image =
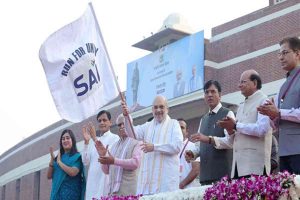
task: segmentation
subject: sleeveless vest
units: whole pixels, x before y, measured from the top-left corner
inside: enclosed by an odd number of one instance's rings
[[[136,194],[137,184],[137,174],[138,169],[134,170],[128,170],[123,168],[123,170],[120,187],[118,192],[117,192],[113,194],[120,195],[134,195]],[[126,156],[125,154],[125,159],[131,159],[132,157],[133,152],[136,145],[139,145],[139,142],[136,140],[129,138],[131,140],[127,149]],[[113,183],[111,182],[111,186]]]
[[[300,123],[288,121],[286,120],[280,120],[279,123],[279,156],[284,156],[300,154]],[[286,90],[291,80],[296,73],[300,68],[300,67],[296,67],[290,74],[290,75],[284,83],[280,89],[280,91],[278,97],[278,102],[279,108],[284,109],[291,109],[295,108],[295,109],[300,107],[300,75],[298,75],[289,89],[287,93],[283,102],[284,103],[280,103],[280,98]]]
[[[238,175],[240,176],[244,176],[252,174],[263,175],[264,167],[268,175],[270,172],[270,166],[272,138],[272,129],[270,128],[266,134],[262,137],[258,137],[244,134],[236,132],[234,139],[233,151],[234,149],[233,157],[232,178],[234,174],[235,167],[237,167]],[[258,90],[257,92],[250,96],[245,101],[238,109],[236,119],[241,123],[247,124],[256,123],[258,114],[257,107],[261,105],[267,98],[262,91]]]
[[[215,148],[213,145],[209,144],[201,143],[200,146],[200,160],[201,158],[200,167],[200,183],[202,182],[219,180],[223,177],[230,174],[232,162],[232,150],[222,149],[220,150]],[[209,136],[224,137],[224,129],[216,125],[216,122],[227,116],[229,109],[221,107],[217,113],[210,115],[208,113],[203,116],[201,123],[200,132],[205,135]]]

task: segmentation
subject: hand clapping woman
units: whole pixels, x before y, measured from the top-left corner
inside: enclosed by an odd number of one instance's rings
[[[50,161],[47,175],[48,179],[52,179],[52,189],[51,193],[50,200],[84,200],[85,179],[83,173],[83,166],[80,153],[77,151],[76,142],[75,136],[71,130],[66,129],[62,133],[60,139],[60,148],[58,153],[56,157],[55,157],[52,146],[49,150],[50,152]]]

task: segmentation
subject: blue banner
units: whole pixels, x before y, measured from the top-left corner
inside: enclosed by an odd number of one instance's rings
[[[202,31],[186,37],[185,37],[150,54],[127,64],[127,83],[126,100],[129,107],[133,110],[135,110],[150,106],[155,96],[162,95],[169,99],[175,98],[198,90],[203,88],[204,76],[204,32]]]

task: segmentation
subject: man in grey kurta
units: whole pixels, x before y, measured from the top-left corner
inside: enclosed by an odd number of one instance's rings
[[[300,101],[300,39],[296,37],[282,39],[280,43],[280,49],[278,56],[283,70],[287,71],[287,77],[280,89],[278,97],[262,106],[258,108],[261,114],[269,116],[274,122],[278,129],[279,139],[280,172],[286,170],[292,173],[300,174]]]

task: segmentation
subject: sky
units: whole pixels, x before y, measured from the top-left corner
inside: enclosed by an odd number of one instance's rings
[[[0,13],[0,23],[1,27],[0,40],[1,77],[0,82],[1,87],[0,108],[1,139],[0,144],[0,155],[24,139],[61,119],[56,109],[49,89],[44,71],[38,56],[39,48],[48,36],[65,25],[75,20],[81,16],[87,7],[89,0],[11,0],[1,2]],[[93,5],[108,51],[122,91],[126,91],[126,63],[151,53],[131,46],[132,45],[158,31],[169,14],[174,13],[179,13],[186,19],[193,30],[198,31],[204,30],[205,38],[209,39],[211,35],[211,28],[230,21],[234,19],[268,6],[269,0],[251,0],[246,1],[236,0],[228,0],[224,1],[218,0],[153,0],[149,1],[141,0],[130,0],[126,1],[118,0],[93,0]]]

